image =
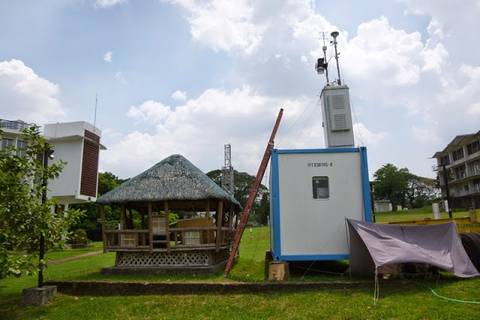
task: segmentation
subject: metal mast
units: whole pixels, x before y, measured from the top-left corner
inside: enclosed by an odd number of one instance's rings
[[[221,184],[222,188],[228,192],[232,195],[234,195],[234,171],[231,160],[231,145],[229,144],[225,144],[224,147],[224,165],[222,168],[222,175]]]
[[[329,82],[328,65],[328,64],[326,52],[327,51],[327,47],[325,43],[325,34],[326,33],[322,32],[323,44],[322,49],[324,56],[325,70],[326,82],[328,86]]]
[[[333,36],[333,40],[332,42],[334,47],[336,63],[338,78],[337,82],[339,86],[340,84],[341,86],[341,78],[340,73],[339,62],[338,60],[339,54],[337,51],[337,41],[336,39],[339,34],[339,32],[337,31],[333,31],[331,34],[332,38]]]

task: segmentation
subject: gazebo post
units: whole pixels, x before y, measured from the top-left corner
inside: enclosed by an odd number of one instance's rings
[[[210,208],[210,203],[209,199],[206,199],[206,210],[205,208],[206,213],[206,217],[209,218]]]
[[[165,200],[164,203],[164,209],[166,216],[165,231],[166,229],[166,242],[167,252],[170,252],[170,242],[169,223],[169,207],[168,200]]]
[[[229,207],[228,214],[228,234],[229,238],[231,238],[232,232],[232,227],[233,213],[234,215],[233,208],[233,207],[230,203],[228,206]]]
[[[102,232],[103,248],[103,252],[106,253],[106,241],[105,224],[105,216],[104,207],[105,206],[101,205],[99,207],[101,219]]]
[[[234,229],[236,229],[238,227],[239,213],[235,214],[235,216]]]
[[[153,250],[153,242],[152,223],[152,203],[150,202],[149,201],[147,205],[148,209],[148,222],[149,238],[149,242],[150,252],[154,251]]]
[[[217,220],[217,228],[216,247],[216,251],[218,252],[220,249],[221,240],[223,216],[223,201],[221,200],[218,201],[217,212],[217,216],[216,214]]]
[[[121,230],[125,230],[126,220],[126,204],[124,203],[122,203],[121,208],[121,215],[120,224]]]

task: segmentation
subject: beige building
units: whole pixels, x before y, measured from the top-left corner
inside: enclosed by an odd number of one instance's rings
[[[442,167],[445,166],[446,176],[450,193],[450,206],[454,208],[469,208],[471,207],[480,208],[480,130],[476,133],[468,134],[456,136],[443,150],[435,153],[433,157],[437,159],[437,164],[436,168],[442,192],[442,196],[446,197],[445,174]]]

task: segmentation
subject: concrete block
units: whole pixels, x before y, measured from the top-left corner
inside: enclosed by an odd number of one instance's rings
[[[269,273],[268,280],[271,281],[283,281],[288,280],[289,274],[289,266],[287,262],[279,261],[273,261],[269,263]]]
[[[26,306],[32,305],[37,306],[44,305],[51,301],[55,295],[57,291],[57,286],[44,286],[41,288],[28,288],[23,290],[22,295],[21,305]]]

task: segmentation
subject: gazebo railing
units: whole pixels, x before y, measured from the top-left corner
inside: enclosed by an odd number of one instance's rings
[[[150,250],[157,251],[200,249],[223,249],[227,247],[232,236],[232,231],[227,227],[218,228],[214,226],[210,227],[173,227],[169,228],[167,233],[161,234],[150,234],[148,229],[104,230],[105,238],[104,244],[107,251],[136,251],[134,250],[145,251]],[[150,246],[150,239],[152,239],[152,246]]]
[[[106,250],[125,249],[149,249],[149,243],[148,241],[149,237],[149,229],[145,230],[105,230],[105,242],[104,242]]]

